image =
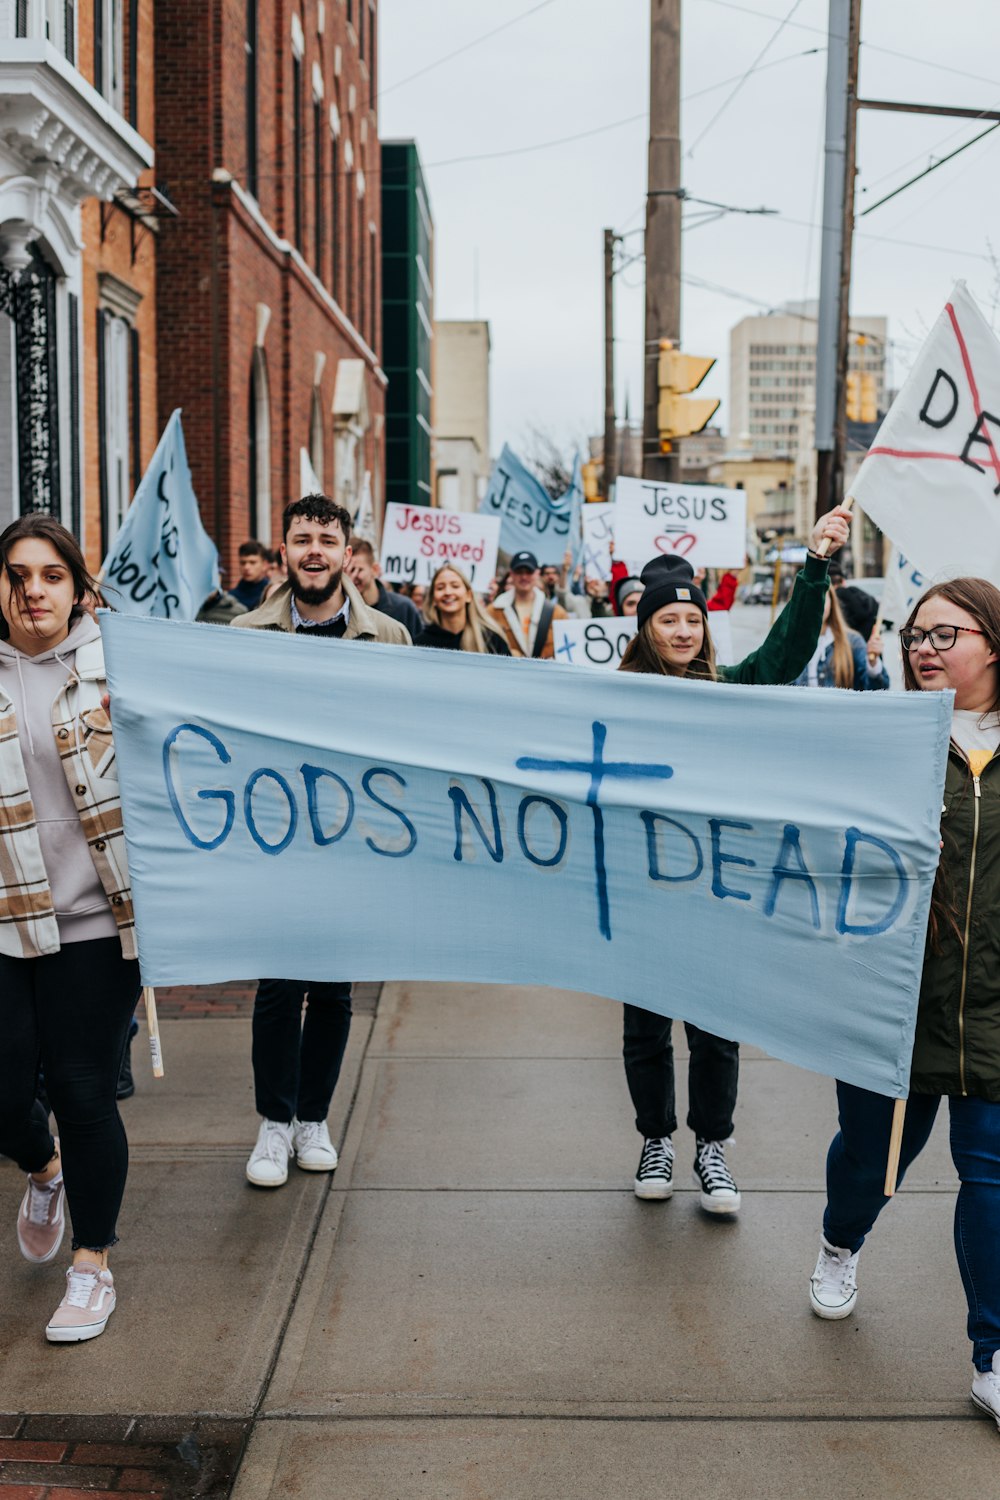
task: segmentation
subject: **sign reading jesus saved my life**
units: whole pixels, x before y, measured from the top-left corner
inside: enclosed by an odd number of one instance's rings
[[[862,694],[747,687],[576,669],[555,664],[101,615],[144,983],[205,983],[270,972],[301,979],[422,979],[539,984],[599,993],[694,1022],[714,1034],[757,1044],[779,1057],[889,1095],[905,1096],[929,901],[938,855],[939,818],[950,722],[951,694]]]

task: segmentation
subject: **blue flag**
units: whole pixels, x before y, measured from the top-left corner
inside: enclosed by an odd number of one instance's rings
[[[202,525],[186,454],[179,409],[173,412],[101,571],[101,587],[111,607],[123,613],[193,621],[207,597],[219,587],[218,551]]]
[[[532,551],[542,565],[549,563],[562,564],[566,552],[570,550],[575,564],[582,548],[582,518],[583,490],[580,458],[576,456],[570,488],[561,496],[553,500],[543,486],[506,444],[492,472],[487,491],[479,507],[481,513],[501,516],[500,548],[511,555],[522,550]]]
[[[102,620],[144,983],[216,983],[248,974],[319,980],[419,979],[545,985],[598,993],[696,1023],[710,1033],[757,1044],[780,1058],[888,1095],[906,1095],[930,895],[935,872],[952,699],[950,693],[834,693],[818,689],[756,688],[576,669],[554,664],[105,615]]]

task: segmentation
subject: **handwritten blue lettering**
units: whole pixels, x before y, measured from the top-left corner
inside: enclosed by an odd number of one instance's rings
[[[727,887],[723,880],[723,865],[728,864],[752,868],[756,866],[756,861],[737,855],[723,852],[721,845],[721,834],[723,829],[753,831],[753,825],[747,822],[737,820],[710,818],[709,822],[711,838],[712,862],[712,894],[721,899],[729,897],[744,901],[751,900],[751,893]]]
[[[557,802],[549,798],[537,795],[531,795],[522,799],[518,810],[517,833],[521,851],[532,864],[545,868],[551,868],[560,864],[565,854],[568,842],[568,816],[564,808]],[[554,853],[548,857],[541,857],[530,848],[527,841],[527,813],[534,806],[547,807],[552,814],[559,832],[558,843]]]
[[[364,791],[372,801],[399,819],[409,836],[408,842],[405,847],[396,849],[380,847],[371,837],[366,837],[365,843],[374,853],[391,858],[402,858],[410,854],[415,848],[418,841],[417,832],[412,822],[401,810],[384,800],[372,787],[372,781],[377,776],[384,776],[397,783],[400,789],[406,790],[406,783],[403,777],[391,769],[384,767],[375,767],[367,770],[362,777],[362,786]]]
[[[818,931],[821,925],[818,893],[812,876],[808,869],[801,848],[801,833],[797,826],[786,823],[780,852],[772,870],[772,881],[765,899],[764,912],[767,917],[773,917],[780,887],[784,880],[802,881],[807,887],[810,899],[812,925]],[[788,862],[794,860],[794,865]]]
[[[188,823],[175,787],[171,761],[171,750],[181,734],[190,733],[200,737],[209,743],[215,751],[221,763],[227,765],[231,763],[231,756],[221,741],[210,731],[194,724],[182,724],[175,727],[164,741],[162,756],[164,776],[171,807],[183,832],[191,844],[200,849],[210,851],[223,844],[231,832],[235,817],[235,797],[231,790],[199,790],[197,796],[203,800],[220,800],[227,810],[222,830],[214,839],[206,840],[199,837]]]
[[[663,814],[644,811],[640,815],[646,831],[647,852],[649,877],[656,882],[679,883],[697,880],[704,870],[704,858],[700,841],[684,824]],[[667,874],[661,867],[658,844],[658,827],[662,824],[675,828],[685,835],[693,846],[696,863],[691,871],[676,875]]]
[[[245,787],[243,804],[244,816],[249,833],[260,849],[268,855],[278,855],[290,844],[295,835],[298,824],[298,813],[295,798],[288,781],[277,771],[269,768],[260,768],[249,777]],[[253,799],[256,786],[265,778],[274,782],[280,789],[287,801],[289,812],[289,820],[286,832],[276,844],[269,843],[260,832],[255,819]]]
[[[875,835],[865,833],[854,826],[846,830],[836,928],[838,933],[860,936],[873,936],[883,933],[896,922],[905,904],[908,885],[907,873],[898,852],[887,842]],[[857,849],[860,844],[866,844],[883,852],[892,864],[897,883],[896,893],[888,912],[880,918],[867,924],[853,924],[846,920],[855,872]]]

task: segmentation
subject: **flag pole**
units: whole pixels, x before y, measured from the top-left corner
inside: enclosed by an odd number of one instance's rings
[[[894,1100],[884,1191],[885,1197],[891,1197],[895,1194],[897,1183],[902,1137],[905,1120],[906,1099]],[[818,549],[818,556],[825,557],[829,549],[830,539],[826,537]],[[853,507],[854,499],[853,495],[848,495],[843,502],[845,508],[849,510]]]
[[[142,995],[145,1007],[153,1074],[157,1078],[164,1077],[164,1071],[155,997],[155,990],[151,987],[143,987]]]

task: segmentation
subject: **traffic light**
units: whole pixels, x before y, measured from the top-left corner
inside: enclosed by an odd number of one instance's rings
[[[846,378],[846,415],[848,420],[858,423],[861,419],[861,382],[859,374],[853,371],[848,371]]]
[[[592,461],[581,464],[581,471],[584,499],[588,502],[600,500],[598,484],[598,465]]]
[[[860,420],[869,425],[878,421],[878,398],[876,378],[873,372],[864,372],[861,376],[860,405]]]
[[[658,426],[661,452],[670,452],[675,439],[696,434],[704,430],[719,408],[720,400],[711,398],[689,399],[688,394],[699,386],[716,362],[714,358],[685,354],[676,348],[671,340],[661,340],[658,369]]]

